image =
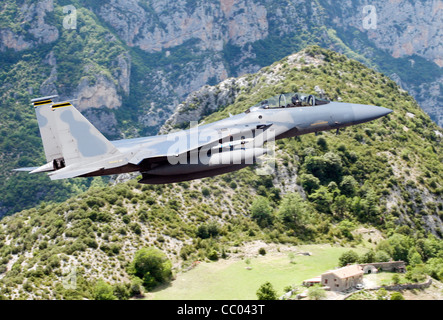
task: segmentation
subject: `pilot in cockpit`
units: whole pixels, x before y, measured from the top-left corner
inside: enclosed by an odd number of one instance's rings
[[[297,107],[300,106],[301,106],[301,100],[300,102],[299,97],[296,93],[296,95],[294,95],[291,99],[292,104]]]
[[[261,108],[266,109],[270,108],[269,107],[268,102],[268,100],[266,100],[261,103]]]

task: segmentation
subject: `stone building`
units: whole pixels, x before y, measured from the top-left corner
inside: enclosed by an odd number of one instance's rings
[[[329,287],[331,291],[344,291],[353,287],[363,282],[363,270],[361,266],[357,265],[351,265],[338,269],[329,271],[321,275],[321,284],[326,287]]]
[[[380,271],[391,272],[395,272],[402,273],[406,272],[406,266],[404,261],[391,261],[389,262],[382,262],[372,263],[362,264],[358,265],[363,269],[364,274],[376,273]]]

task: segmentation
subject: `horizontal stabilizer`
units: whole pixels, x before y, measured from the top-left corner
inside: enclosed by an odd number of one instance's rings
[[[42,97],[34,99],[31,100],[31,102],[35,104],[38,103],[43,102],[49,100],[51,100],[52,103],[52,100],[58,97],[58,95],[51,95],[53,96]]]
[[[103,169],[103,165],[99,167],[78,168],[76,168],[66,167],[66,168],[56,171],[55,173],[49,174],[50,179],[52,180],[56,180],[72,178],[79,177],[84,175],[90,173]]]
[[[39,168],[40,167],[24,167],[26,168],[21,168],[13,169],[13,171],[18,172],[30,172],[35,170]]]

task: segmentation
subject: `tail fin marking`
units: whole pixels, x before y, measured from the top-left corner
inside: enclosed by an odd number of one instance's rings
[[[62,152],[61,145],[55,130],[54,121],[54,115],[51,108],[53,104],[52,98],[56,97],[54,96],[52,97],[42,98],[33,100],[40,132],[47,162],[51,162],[55,160],[63,157]]]
[[[52,108],[56,130],[56,134],[60,142],[62,150],[63,157],[67,166],[81,162],[87,158],[89,160],[102,158],[117,154],[119,151],[92,125],[71,103],[67,102],[53,105]]]

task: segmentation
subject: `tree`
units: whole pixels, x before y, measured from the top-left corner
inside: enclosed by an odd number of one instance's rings
[[[331,206],[331,211],[335,214],[333,215],[343,216],[346,211],[348,211],[348,201],[346,196],[344,195],[340,195],[335,198],[333,203]]]
[[[267,282],[262,285],[261,286],[256,293],[258,300],[277,300],[277,294],[272,285],[270,282]]]
[[[393,234],[388,240],[389,244],[391,245],[393,250],[392,254],[392,258],[397,261],[401,260],[402,261],[408,261],[408,255],[411,245],[411,240],[409,237],[399,234]]]
[[[299,182],[300,184],[307,193],[309,194],[320,187],[320,181],[318,178],[311,174],[301,174],[299,178]]]
[[[400,277],[397,273],[393,275],[392,278],[392,283],[396,285],[400,283]]]
[[[405,299],[401,293],[399,292],[395,292],[391,294],[391,296],[390,300],[405,300]]]
[[[307,156],[304,163],[303,168],[308,172],[312,174],[316,177],[320,179],[320,181],[324,182],[328,180],[337,180],[341,176],[342,170],[342,162],[340,156],[332,152],[329,152],[322,156]]]
[[[415,283],[422,282],[426,280],[427,275],[426,271],[427,271],[425,266],[423,265],[418,265],[412,268],[411,268],[406,272],[405,277],[408,281],[415,282]]]
[[[382,287],[378,290],[376,296],[378,301],[379,300],[388,300],[389,296],[389,294],[386,289]]]
[[[432,258],[427,261],[427,266],[428,274],[432,277],[440,281],[443,281],[443,258]]]
[[[408,261],[411,266],[414,267],[423,263],[421,256],[418,252],[415,247],[411,247],[408,254]]]
[[[286,195],[285,195],[281,203],[277,214],[278,218],[282,220],[282,222],[288,224],[293,227],[297,225],[302,223],[309,209],[306,203],[301,196],[297,193],[291,193]]]
[[[130,291],[132,296],[140,295],[143,294],[143,280],[138,277],[134,277],[131,282]]]
[[[352,234],[352,232],[355,228],[355,225],[350,221],[345,219],[338,224],[338,227],[342,234],[350,240],[353,240],[354,238]]]
[[[311,300],[320,300],[326,298],[326,292],[320,286],[316,285],[311,287],[308,289],[308,298]]]
[[[129,268],[129,273],[143,280],[144,286],[148,289],[152,288],[159,284],[166,282],[170,280],[172,276],[172,265],[170,261],[164,253],[159,250],[155,248],[143,248],[137,252],[134,259]]]
[[[358,262],[359,258],[358,254],[354,251],[353,250],[349,250],[341,255],[339,259],[339,266],[342,267],[347,266],[345,265],[352,264]]]
[[[373,249],[371,249],[365,253],[361,258],[361,263],[371,263],[376,262],[375,253]]]
[[[318,137],[317,141],[317,145],[319,146],[321,150],[326,151],[328,150],[328,147],[326,139],[322,137]]]
[[[344,176],[341,183],[340,184],[341,193],[349,197],[353,197],[354,196],[359,185],[358,184],[358,183],[353,176]]]
[[[266,227],[267,226],[271,223],[272,219],[272,209],[267,198],[260,196],[258,196],[253,202],[250,209],[251,215],[252,218],[256,220],[258,224],[262,227]]]
[[[383,250],[380,250],[375,253],[375,262],[386,262],[390,261],[391,257],[390,256],[387,252]]]
[[[124,284],[115,284],[113,290],[114,296],[119,300],[127,300],[130,296],[130,292],[128,288],[129,287]]]
[[[331,206],[333,202],[333,196],[325,186],[320,186],[320,188],[313,193],[309,195],[309,199],[314,203],[317,210],[322,213],[331,213]]]
[[[93,290],[93,296],[95,300],[117,300],[117,298],[114,294],[113,289],[113,287],[104,281],[100,279],[96,284]]]

